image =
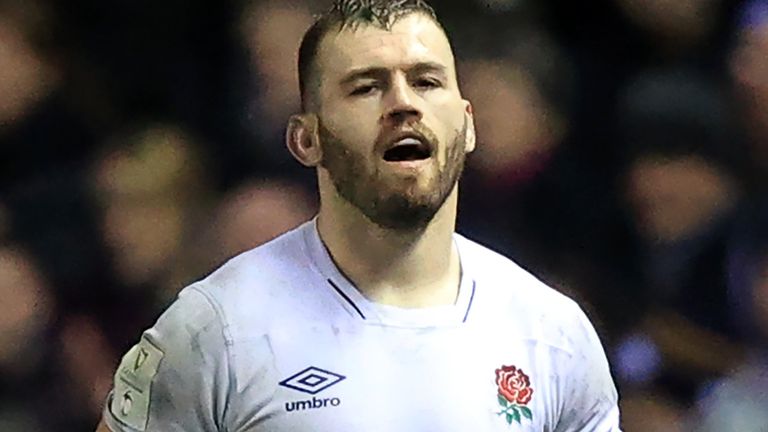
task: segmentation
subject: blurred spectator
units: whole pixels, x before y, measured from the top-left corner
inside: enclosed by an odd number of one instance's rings
[[[605,170],[608,179],[620,174],[621,148],[613,143],[608,129],[617,121],[613,108],[621,92],[635,75],[649,68],[665,68],[686,67],[707,73],[724,82],[727,78],[726,60],[732,29],[732,16],[737,2],[718,0],[597,0],[589,2],[547,2],[548,10],[545,21],[559,43],[570,53],[575,67],[574,78],[577,90],[576,101],[573,111],[573,141],[578,147],[578,152],[595,169]]]
[[[38,319],[43,327],[41,337],[29,337],[32,352],[19,355],[18,359],[32,368],[29,378],[24,374],[15,374],[10,382],[12,388],[25,388],[32,405],[40,407],[37,418],[44,419],[45,430],[76,430],[85,426],[90,427],[99,409],[92,398],[105,389],[94,384],[109,378],[116,353],[125,349],[124,333],[137,331],[137,322],[127,318],[136,310],[130,309],[134,304],[114,295],[113,286],[100,240],[95,228],[95,213],[86,200],[87,194],[78,176],[64,176],[44,181],[42,177],[18,187],[8,197],[12,212],[9,218],[9,236],[23,243],[27,254],[15,266],[29,274],[24,277],[29,285],[19,284],[18,288],[34,293],[34,285],[38,279],[43,280],[46,295],[50,300],[34,300],[35,307],[42,311],[46,310],[46,303],[56,304],[55,316],[50,320]],[[85,316],[94,323],[94,331],[100,334],[102,344],[90,344],[86,333],[64,336],[62,332],[69,326],[70,315]],[[70,365],[88,362],[77,377],[72,374]],[[23,311],[24,302],[17,298],[11,300],[17,310]],[[42,360],[36,361],[34,355],[42,356]],[[139,328],[147,322],[139,322]]]
[[[71,328],[68,322],[62,325],[66,312],[57,301],[47,277],[27,250],[12,242],[0,242],[0,345],[0,426],[3,431],[26,431],[72,430],[76,428],[92,427],[93,418],[100,413],[101,402],[109,389],[114,361],[111,350],[100,330],[93,326],[91,334]],[[101,343],[95,344],[89,343],[94,336],[101,339]]]
[[[620,135],[626,154],[625,176],[626,200],[636,232],[637,264],[643,279],[646,317],[637,334],[627,337],[617,350],[615,365],[621,382],[629,389],[661,389],[682,406],[688,406],[704,383],[726,372],[739,358],[741,351],[734,343],[739,337],[731,322],[727,305],[727,246],[733,225],[733,218],[742,202],[749,165],[735,129],[729,102],[718,85],[691,71],[674,70],[642,74],[627,88],[619,104]]]
[[[750,148],[752,157],[759,163],[763,182],[768,180],[768,136],[768,0],[752,0],[745,3],[739,21],[739,31],[737,35],[737,42],[731,58],[731,68],[744,109],[745,121],[750,137]]]
[[[459,231],[512,257],[552,285],[590,303],[600,291],[613,291],[619,273],[615,265],[606,265],[617,253],[611,242],[618,237],[612,212],[608,183],[603,170],[592,168],[572,140],[571,131],[574,92],[570,61],[547,34],[530,27],[520,27],[497,49],[501,54],[464,60],[459,65],[464,96],[473,102],[478,139],[477,150],[468,158],[467,173],[461,184],[458,227]],[[616,304],[625,300],[621,298],[606,306],[596,321],[605,319],[613,322],[626,312],[617,312]]]
[[[313,21],[312,12],[307,1],[295,0],[287,1],[264,0],[260,1],[250,1],[243,15],[241,31],[249,54],[250,64],[256,80],[256,94],[252,113],[255,119],[261,120],[261,125],[254,124],[256,134],[268,133],[270,128],[281,130],[290,115],[299,110],[299,97],[297,85],[298,69],[296,60],[300,42],[305,30]]]
[[[269,180],[246,183],[223,198],[216,213],[211,230],[212,242],[218,246],[211,249],[217,251],[212,254],[209,268],[213,268],[225,260],[268,241],[310,219],[316,212],[316,200],[299,184],[283,180]]]
[[[622,415],[622,430],[629,432],[690,432],[686,427],[686,411],[680,406],[679,402],[659,394],[647,393],[624,398],[619,402]]]
[[[85,156],[95,145],[94,136],[81,114],[73,108],[72,100],[64,97],[61,90],[61,65],[55,55],[55,22],[44,2],[36,1],[9,1],[0,2],[0,192],[7,192],[27,180],[38,177],[68,176],[79,167]]]
[[[480,145],[472,156],[472,165],[486,182],[498,182],[513,188],[526,182],[545,166],[567,131],[567,119],[553,108],[551,101],[545,99],[539,82],[521,65],[503,60],[481,59],[464,64],[464,91],[475,105],[476,123]]]
[[[0,241],[0,317],[0,428],[5,431],[18,432],[26,431],[35,432],[47,430],[58,422],[52,419],[61,414],[58,410],[52,410],[47,417],[49,422],[43,422],[43,413],[50,408],[42,403],[55,401],[54,391],[59,387],[53,378],[57,375],[48,371],[53,350],[44,348],[51,345],[50,327],[54,320],[55,303],[46,280],[28,253],[14,243]]]
[[[20,377],[27,376],[40,366],[43,352],[37,349],[49,324],[53,321],[54,302],[45,279],[27,253],[12,245],[2,244],[0,248],[0,308],[0,369],[6,377],[8,373]]]
[[[768,348],[768,314],[764,314],[766,297],[763,295],[767,276],[768,248],[768,199],[752,200],[740,214],[736,222],[736,229],[730,244],[728,270],[729,304],[732,309],[731,317],[739,331],[747,341],[760,348]]]
[[[95,228],[96,212],[89,200],[81,176],[73,173],[60,176],[41,177],[27,181],[13,189],[6,197],[9,210],[9,229],[13,235],[21,240],[36,258],[48,276],[58,299],[66,308],[89,309],[94,301],[94,294],[90,291],[97,287],[109,286],[109,272],[100,239]]]
[[[59,339],[61,368],[66,372],[68,377],[69,393],[76,397],[78,404],[76,414],[85,420],[96,418],[101,414],[103,403],[113,383],[113,374],[117,358],[112,344],[108,339],[98,321],[92,317],[82,314],[72,314],[64,317],[59,324],[60,330]],[[124,308],[132,305],[124,304]]]
[[[716,28],[723,0],[616,0],[621,9],[632,22],[647,33],[649,37],[661,46],[662,50],[679,51],[696,47],[706,41]]]
[[[57,83],[58,79],[56,67],[51,60],[43,55],[43,48],[39,45],[49,35],[44,35],[46,22],[46,18],[39,2],[32,1],[24,8],[17,2],[5,2],[0,7],[0,56],[3,60],[0,64],[0,125],[4,128],[28,114],[36,103],[50,93]]]
[[[473,103],[478,142],[475,152],[469,156],[467,167],[468,173],[462,183],[463,190],[459,212],[459,229],[481,242],[489,244],[505,253],[517,256],[533,245],[527,236],[530,220],[523,213],[543,210],[521,202],[525,197],[555,201],[555,197],[544,197],[540,190],[531,190],[549,169],[568,130],[568,119],[563,105],[558,105],[560,92],[565,82],[558,79],[567,75],[565,64],[556,49],[544,35],[531,32],[519,32],[515,47],[504,47],[505,57],[480,57],[463,60],[459,65],[461,84],[465,97]],[[496,197],[493,201],[486,200],[489,194]]]
[[[92,176],[93,186],[103,212],[101,227],[119,280],[126,288],[146,296],[167,299],[175,296],[175,291],[191,281],[199,270],[186,268],[185,253],[194,253],[193,238],[199,228],[199,224],[211,202],[211,190],[197,144],[187,132],[175,126],[159,124],[141,126],[130,132],[117,137],[95,163]]]
[[[246,2],[240,21],[239,29],[249,60],[249,79],[245,86],[248,90],[247,111],[243,121],[249,139],[242,144],[248,146],[242,151],[250,155],[249,159],[256,160],[259,168],[284,175],[290,173],[300,176],[307,173],[290,156],[283,146],[285,126],[290,115],[300,110],[300,98],[298,92],[298,67],[297,62],[298,50],[303,33],[313,21],[312,12],[317,3],[306,0],[251,0]]]
[[[549,2],[549,22],[561,37],[564,45],[577,49],[580,57],[592,64],[583,64],[593,72],[599,72],[599,76],[585,77],[591,80],[611,77],[602,75],[610,70],[597,70],[606,66],[616,72],[620,82],[637,71],[652,66],[662,67],[683,66],[710,68],[709,72],[717,73],[722,69],[732,25],[732,17],[738,2],[714,0],[598,0],[587,3],[561,4],[557,2]],[[606,85],[613,86],[614,81],[605,81]]]
[[[737,430],[741,432],[763,432],[768,426],[768,228],[768,205],[765,201],[750,207],[742,218],[735,236],[730,256],[730,303],[733,308],[733,315],[750,346],[748,354],[744,361],[731,365],[732,370],[726,378],[715,383],[691,414],[692,431],[709,432],[728,430]]]

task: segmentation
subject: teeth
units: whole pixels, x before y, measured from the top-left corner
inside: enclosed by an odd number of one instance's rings
[[[405,138],[397,142],[396,141],[396,145],[421,145],[421,143],[418,139],[412,138],[408,137],[410,138]]]

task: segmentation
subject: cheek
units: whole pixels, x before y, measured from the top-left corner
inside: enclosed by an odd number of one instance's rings
[[[424,122],[437,136],[442,146],[446,149],[450,146],[461,136],[466,122],[466,108],[462,105],[453,104],[446,104],[435,109],[434,120],[425,115]]]
[[[374,110],[370,110],[363,108],[352,110],[341,109],[336,111],[331,107],[328,111],[321,114],[322,123],[327,130],[337,139],[344,143],[345,147],[363,152],[367,149],[372,149],[379,133],[379,116]]]
[[[458,95],[455,97],[447,97],[440,103],[436,104],[433,111],[440,121],[444,124],[449,125],[448,129],[452,130],[460,131],[464,123],[466,114],[471,114],[471,107],[465,105]]]

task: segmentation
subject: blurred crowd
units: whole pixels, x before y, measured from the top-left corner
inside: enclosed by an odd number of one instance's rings
[[[585,3],[544,0],[432,1],[454,44],[463,93],[474,103],[479,142],[462,179],[458,231],[509,256],[555,288],[580,301],[603,339],[620,394],[625,431],[768,431],[768,0],[593,0]],[[283,145],[286,120],[299,104],[295,58],[301,36],[327,0],[121,1],[0,0],[0,430],[5,432],[90,431],[95,427],[118,360],[182,288],[238,253],[265,242],[312,217],[318,206],[313,173],[293,161]]]

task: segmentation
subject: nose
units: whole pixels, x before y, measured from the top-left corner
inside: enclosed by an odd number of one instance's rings
[[[384,111],[382,121],[397,124],[420,121],[423,115],[422,111],[416,106],[416,101],[418,97],[408,83],[406,77],[399,76],[394,79],[388,92],[385,98],[386,108]]]

